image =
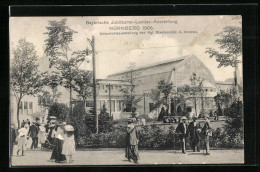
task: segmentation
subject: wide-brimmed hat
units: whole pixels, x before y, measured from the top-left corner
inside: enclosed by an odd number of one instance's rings
[[[188,117],[184,116],[180,119],[183,120],[187,120],[187,118]]]
[[[64,129],[67,131],[74,131],[74,127],[70,125],[65,125]]]
[[[50,116],[49,119],[58,119],[54,116]]]

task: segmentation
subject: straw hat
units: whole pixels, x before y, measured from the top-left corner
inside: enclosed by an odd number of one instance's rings
[[[67,125],[63,128],[67,131],[74,131],[74,127],[70,125]]]
[[[58,119],[54,116],[51,116],[48,118],[53,119]]]
[[[187,120],[186,116],[184,116],[180,119],[183,120]]]

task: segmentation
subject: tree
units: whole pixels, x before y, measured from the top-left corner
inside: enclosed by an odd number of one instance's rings
[[[225,133],[229,136],[231,140],[229,141],[233,141],[237,138],[241,141],[243,138],[243,115],[242,117],[243,106],[242,101],[234,101],[231,105],[231,106],[227,108],[226,112],[227,120],[226,118],[226,123],[224,127],[225,127]]]
[[[220,93],[216,93],[218,94],[214,97],[214,99],[216,103],[217,108],[219,108],[221,112],[221,113],[224,117],[224,108],[227,108],[230,103],[230,102],[232,98],[231,94],[227,93],[223,92],[225,91],[220,91]]]
[[[128,66],[128,71],[123,74],[122,79],[122,80],[130,85],[124,87],[120,90],[123,94],[125,100],[126,110],[128,111],[132,111],[134,114],[134,109],[136,109],[137,105],[138,102],[141,101],[142,97],[138,97],[136,94],[135,89],[139,86],[141,82],[139,78],[140,78],[141,74],[141,73],[136,71],[135,68],[135,63],[130,63],[129,68]]]
[[[70,113],[72,113],[72,93],[74,84],[73,82],[74,78],[78,75],[77,70],[82,63],[85,59],[86,54],[87,56],[87,51],[74,51],[73,53],[70,47],[70,44],[73,40],[73,34],[77,32],[69,28],[66,24],[67,19],[63,19],[59,21],[53,20],[54,21],[49,21],[49,25],[45,28],[49,31],[45,33],[43,33],[48,35],[48,37],[45,41],[46,48],[45,49],[45,54],[49,57],[50,63],[50,69],[53,65],[60,73],[61,81],[62,81],[62,85],[69,91],[70,95]]]
[[[193,103],[195,109],[195,113],[197,117],[198,115],[197,108],[199,101],[198,102],[199,98],[201,100],[201,104],[202,108],[201,111],[203,114],[204,110],[204,101],[203,99],[205,95],[205,93],[203,89],[203,79],[199,77],[194,73],[193,73],[190,79],[190,85],[185,85],[183,94],[184,93],[185,95],[185,93],[189,95],[186,95]]]
[[[79,139],[86,136],[86,134],[92,133],[91,132],[86,123],[87,112],[86,114],[84,107],[84,104],[81,102],[78,103],[77,102],[73,108],[73,112],[72,115],[70,115],[68,119],[70,124],[74,126],[75,130],[75,140],[78,142]]]
[[[157,110],[157,114],[159,113],[158,110],[159,112],[159,107],[163,104],[165,104],[164,99],[161,98],[161,94],[160,90],[156,89],[152,89],[149,95],[149,96],[154,103],[154,108],[158,109]]]
[[[215,57],[217,62],[219,62],[218,68],[219,67],[225,66],[223,67],[229,66],[234,67],[237,74],[239,60],[238,59],[242,54],[242,29],[241,27],[233,26],[227,26],[222,29],[224,30],[214,35],[218,37],[215,41],[219,46],[220,51],[218,51],[213,48],[207,48],[205,53],[208,53],[210,58],[211,58]],[[241,20],[241,17],[236,17],[232,19],[234,20],[238,20],[237,19]],[[234,77],[237,78],[237,76]],[[237,85],[236,82],[235,85]]]
[[[23,97],[26,95],[33,95],[33,96],[40,92],[43,86],[42,77],[45,73],[40,73],[38,69],[37,58],[36,52],[33,44],[27,41],[27,40],[23,38],[18,41],[18,46],[14,49],[12,50],[14,57],[11,61],[10,76],[10,86],[13,93],[16,98],[17,106],[17,116],[18,128],[20,128],[19,111],[19,106]]]
[[[62,93],[61,92],[57,92],[54,94],[52,94],[48,91],[44,90],[43,92],[42,90],[42,94],[38,96],[40,100],[39,104],[45,107],[48,107],[52,105],[55,101],[55,99],[59,98],[60,97]]]
[[[168,104],[168,100],[171,93],[173,89],[173,85],[172,83],[168,83],[163,79],[159,81],[158,82],[157,89],[161,91],[160,92],[164,95],[166,107],[167,107],[166,112],[167,114],[168,112],[169,107]]]
[[[109,115],[109,113],[107,113],[107,110],[105,104],[103,104],[102,108],[99,115],[99,131],[104,132],[109,132],[111,130],[112,124],[112,116]]]
[[[55,103],[51,105],[49,109],[49,114],[47,115],[51,116],[55,116],[58,120],[62,121],[66,121],[68,119],[69,109],[66,104],[62,103]]]
[[[84,105],[84,110],[86,106],[86,99],[92,96],[93,92],[93,73],[92,71],[78,70],[78,75],[74,77],[75,85],[73,85],[73,90],[77,92],[79,97],[81,97],[83,101]]]

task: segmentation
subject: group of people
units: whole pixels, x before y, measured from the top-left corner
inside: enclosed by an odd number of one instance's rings
[[[74,130],[73,126],[69,125],[65,125],[67,124],[64,122],[62,123],[56,123],[54,129],[52,129],[50,137],[53,139],[53,149],[50,160],[55,160],[56,163],[59,163],[64,161],[68,163],[71,163],[72,161],[72,156],[76,153],[75,149]]]
[[[12,147],[11,152],[12,154],[14,142],[17,141],[18,144],[16,145],[18,146],[17,155],[19,156],[20,151],[21,153],[21,155],[24,156],[24,151],[27,149],[29,141],[28,143],[30,136],[32,140],[31,149],[35,149],[38,147],[38,143],[39,144],[43,145],[41,144],[45,143],[46,137],[45,131],[44,130],[40,123],[40,119],[36,117],[36,121],[31,124],[31,123],[28,118],[26,122],[23,120],[22,124],[21,122],[21,127],[18,131],[18,135],[16,138],[16,134],[14,125],[11,125],[11,135],[12,133],[11,141]]]
[[[187,119],[184,115],[181,120],[183,121],[177,126],[176,131],[178,133],[180,133],[180,139],[182,143],[182,153],[185,154],[186,140],[189,135],[190,138],[191,146],[193,150],[193,152],[197,152],[196,151],[200,152],[200,148],[201,140],[204,139],[205,141],[206,151],[206,155],[210,155],[209,140],[212,135],[211,125],[209,120],[208,116],[206,116],[204,117],[205,121],[204,125],[202,128],[201,123],[197,122],[197,120],[198,118],[194,116],[193,119],[193,121],[188,124],[190,125],[187,125]]]
[[[200,147],[201,141],[204,137],[206,149],[206,155],[210,155],[209,140],[212,135],[211,125],[208,116],[204,116],[205,122],[203,128],[201,123],[197,122],[198,117],[193,117],[192,123],[191,121],[188,126],[187,122],[187,118],[184,116],[180,119],[182,120],[178,125],[176,129],[176,131],[179,135],[182,145],[182,153],[186,155],[186,141],[188,137],[190,137],[191,145],[193,152],[197,152],[196,151],[200,152]],[[133,159],[134,163],[138,163],[139,158],[138,147],[139,139],[137,130],[134,124],[134,120],[133,118],[129,118],[128,120],[126,138],[126,145],[125,156],[128,160],[129,162]]]
[[[51,118],[47,125],[40,124],[40,119],[36,117],[36,121],[31,124],[26,121],[22,121],[21,127],[18,131],[18,136],[16,137],[15,127],[12,123],[11,128],[11,156],[13,153],[13,147],[16,140],[18,149],[16,153],[18,157],[20,154],[25,157],[25,151],[27,148],[28,141],[31,136],[32,142],[30,149],[34,149],[39,148],[38,145],[40,144],[42,149],[44,145],[50,145],[53,149],[52,154],[50,159],[58,163],[64,161],[68,163],[72,162],[72,157],[75,153],[74,129],[72,125],[68,125],[64,122],[59,122],[61,123],[56,122],[56,118]]]

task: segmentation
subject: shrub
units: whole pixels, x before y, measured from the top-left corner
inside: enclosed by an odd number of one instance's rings
[[[49,113],[48,115],[51,116],[55,116],[58,120],[62,121],[66,121],[69,113],[69,109],[66,104],[60,103],[54,103],[50,106]]]

